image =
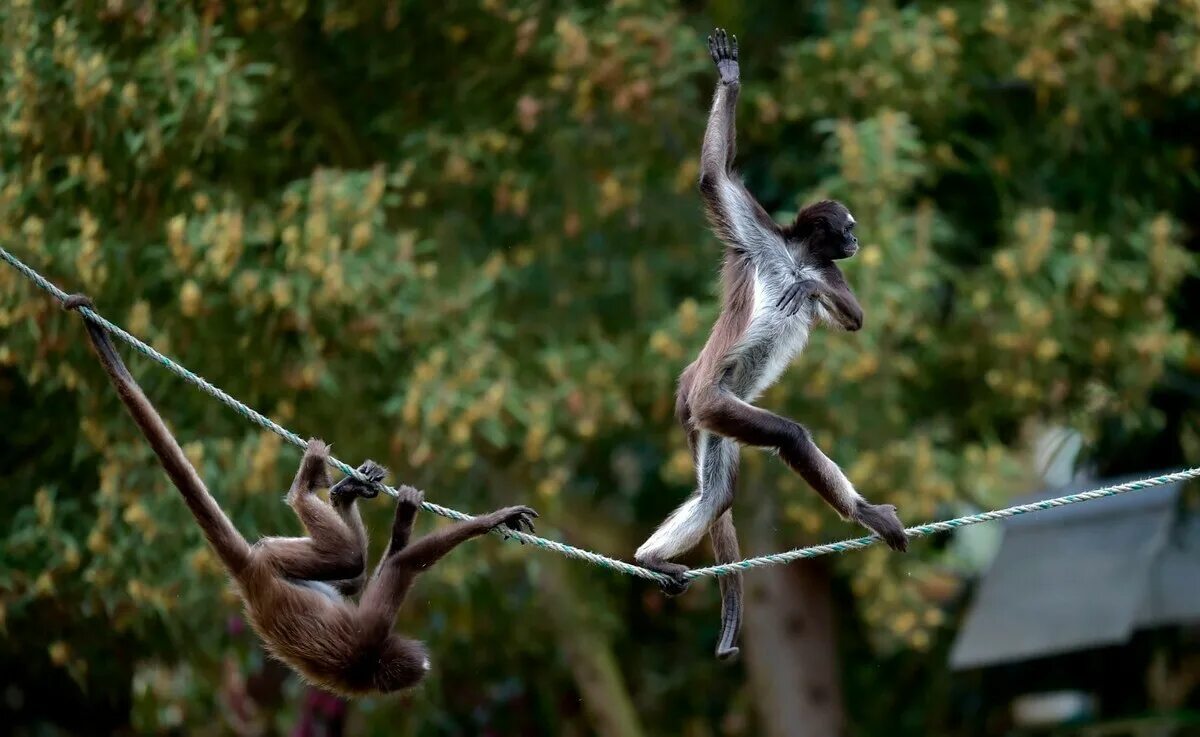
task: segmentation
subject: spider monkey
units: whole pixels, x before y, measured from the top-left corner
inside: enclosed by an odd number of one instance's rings
[[[286,499],[310,535],[302,538],[267,537],[249,545],[206,488],[168,428],[123,363],[106,331],[85,319],[91,345],[122,400],[232,578],[245,605],[248,618],[270,652],[320,688],[348,697],[408,689],[419,683],[430,669],[430,657],[423,643],[392,633],[394,619],[416,577],[460,544],[500,526],[532,532],[536,511],[524,506],[510,507],[454,524],[416,540],[409,541],[423,493],[406,485],[400,488],[388,547],[368,582],[366,576],[367,534],[355,503],[358,497],[373,498],[387,470],[369,460],[357,469],[371,481],[370,485],[348,475],[331,488],[329,505],[319,498],[316,490],[329,487],[327,444],[310,439]],[[90,299],[80,294],[66,298],[64,308],[92,307]],[[357,603],[344,598],[362,592]]]
[[[862,327],[863,311],[835,261],[852,256],[858,249],[854,218],[841,202],[821,201],[803,208],[790,225],[779,226],[749,192],[732,169],[735,151],[735,110],[740,84],[738,41],[720,28],[707,40],[719,77],[702,145],[699,187],[709,222],[726,247],[722,275],[723,308],[699,357],[682,372],[676,397],[676,417],[686,432],[698,480],[696,492],[670,515],[634,555],[639,564],[676,579],[663,588],[673,596],[686,589],[685,566],[667,561],[693,548],[708,531],[717,562],[726,563],[741,557],[731,511],[739,464],[739,443],[773,450],[845,519],[857,522],[883,538],[894,550],[907,550],[907,539],[894,506],[869,504],[855,489],[838,466],[816,446],[809,431],[802,424],[754,406],[752,402],[774,382],[805,345],[811,328],[820,322],[855,332]],[[741,574],[721,577],[722,623],[716,654],[723,661],[739,654],[735,642],[741,622]]]

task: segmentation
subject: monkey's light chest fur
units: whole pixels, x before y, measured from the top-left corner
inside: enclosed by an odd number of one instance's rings
[[[788,316],[773,307],[787,283],[774,272],[786,269],[800,278],[821,279],[816,270],[774,264],[756,264],[753,282],[753,305],[751,317],[745,334],[731,352],[732,365],[726,379],[728,388],[737,396],[746,401],[753,401],[764,391],[777,381],[787,367],[805,349],[814,320],[818,319],[820,307],[815,301],[805,304],[795,316]]]

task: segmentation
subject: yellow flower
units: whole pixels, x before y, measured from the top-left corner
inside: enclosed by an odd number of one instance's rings
[[[65,642],[58,640],[51,644],[48,649],[50,659],[53,664],[60,667],[68,662],[70,655],[70,651],[68,646]]]
[[[54,503],[48,489],[42,487],[35,493],[35,508],[39,524],[44,527],[49,526],[53,518],[54,512]]]
[[[199,314],[201,306],[201,291],[195,281],[188,279],[181,288],[180,294],[181,312],[188,317],[194,317]]]

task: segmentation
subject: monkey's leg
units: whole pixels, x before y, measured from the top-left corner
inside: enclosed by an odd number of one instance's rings
[[[374,635],[386,634],[391,628],[396,615],[416,577],[462,543],[480,536],[501,525],[517,530],[534,531],[532,519],[538,515],[534,510],[523,506],[505,508],[489,514],[458,522],[409,544],[416,511],[420,503],[420,491],[402,488],[397,508],[388,550],[378,565],[359,602],[359,611],[365,627],[370,628]]]
[[[695,547],[709,530],[712,525],[732,504],[739,457],[736,443],[711,432],[701,432],[698,437],[696,457],[698,488],[685,502],[672,513],[635,553],[635,561],[647,568],[658,571],[677,579],[677,588],[665,587],[669,594],[681,593],[687,584],[680,577],[687,567],[669,561]]]
[[[856,521],[878,535],[893,549],[903,551],[907,549],[907,537],[893,505],[872,505],[857,492],[838,466],[816,446],[807,428],[794,421],[748,404],[726,391],[718,389],[705,396],[700,407],[695,408],[695,421],[703,428],[749,445],[778,449],[783,460],[816,491],[844,518]]]
[[[741,572],[719,578],[722,603],[722,625],[716,653],[720,660],[734,659],[740,653],[735,644],[740,629],[742,609],[742,581]],[[709,532],[716,563],[723,564],[740,560],[740,552],[731,509],[727,509],[710,528]],[[693,363],[681,374],[676,401],[676,417],[686,433],[694,465],[698,465],[698,451],[699,433],[693,424],[690,404],[688,400],[694,381],[694,374],[697,364]],[[729,478],[730,497],[736,488],[737,474],[737,460]]]
[[[311,439],[286,499],[310,535],[306,538],[265,538],[254,545],[255,556],[272,567],[283,577],[317,581],[334,581],[358,578],[365,566],[365,551],[350,528],[336,512],[316,495],[316,491],[329,485],[327,466],[328,450],[324,442]]]
[[[330,504],[348,528],[355,543],[356,549],[361,550],[364,562],[368,553],[368,536],[356,503],[358,497],[373,498],[378,495],[378,489],[351,476],[346,476],[329,489]],[[343,596],[353,596],[361,591],[367,579],[366,565],[355,578],[330,582]],[[373,461],[367,460],[356,469],[370,480],[381,483],[387,474],[387,470]]]

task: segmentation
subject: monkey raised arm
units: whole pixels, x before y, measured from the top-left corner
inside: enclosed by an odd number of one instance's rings
[[[729,37],[723,29],[717,29],[709,39],[709,52],[720,74],[702,144],[699,186],[709,220],[718,236],[731,248],[752,253],[782,243],[779,227],[733,172],[733,164],[736,146],[736,107],[740,86],[739,51],[736,37]]]
[[[736,105],[740,88],[740,69],[738,59],[739,51],[736,36],[729,38],[723,29],[717,29],[714,36],[708,36],[709,53],[718,70],[719,79],[702,146],[701,167],[702,180],[710,175],[730,174],[731,170],[736,151]]]

